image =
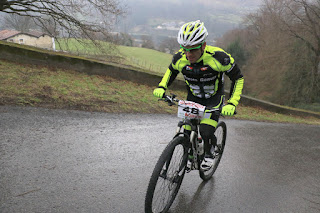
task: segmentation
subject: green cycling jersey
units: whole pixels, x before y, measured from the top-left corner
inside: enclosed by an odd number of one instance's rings
[[[231,55],[226,52],[222,49],[214,46],[206,45],[202,55],[195,63],[190,63],[186,56],[185,52],[181,49],[174,55],[171,63],[158,86],[161,88],[167,89],[175,79],[178,74],[182,73],[189,91],[194,97],[201,99],[210,99],[216,96],[221,96],[224,92],[224,73],[228,76],[232,82],[230,92],[230,97],[227,103],[237,106],[239,102],[243,87],[244,80],[240,70]]]

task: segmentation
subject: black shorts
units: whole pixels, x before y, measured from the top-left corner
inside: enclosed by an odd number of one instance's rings
[[[195,102],[205,106],[209,108],[213,108],[222,107],[224,100],[224,94],[217,94],[209,98],[210,99],[199,98],[195,96],[190,92],[188,92],[187,100]]]

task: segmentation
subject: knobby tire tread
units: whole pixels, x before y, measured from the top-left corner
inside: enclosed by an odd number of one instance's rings
[[[177,145],[182,144],[184,148],[183,161],[181,165],[182,165],[184,169],[183,173],[180,178],[179,182],[177,184],[176,188],[173,193],[171,198],[162,212],[167,212],[172,204],[179,190],[183,180],[185,173],[185,165],[186,167],[188,152],[187,154],[188,147],[187,149],[186,141],[185,137],[181,136],[178,136],[173,139],[166,147],[163,151],[158,160],[156,164],[149,182],[145,199],[145,212],[148,213],[152,213],[152,204],[153,198],[158,180],[163,167],[168,159],[171,159],[174,150]]]
[[[205,171],[199,170],[199,174],[202,180],[203,179],[205,181],[209,180],[212,177],[216,170],[221,160],[225,146],[227,133],[227,127],[225,123],[226,122],[220,121],[217,126],[216,129],[217,132],[218,128],[222,128],[223,132],[221,146],[222,144],[222,151],[217,160],[213,166],[212,170],[211,170],[207,175]]]

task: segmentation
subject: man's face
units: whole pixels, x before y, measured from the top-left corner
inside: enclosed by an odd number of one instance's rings
[[[192,45],[194,46],[188,46],[182,47],[186,55],[186,56],[190,63],[194,63],[201,57],[204,50],[206,46],[206,42],[202,43],[204,44]]]

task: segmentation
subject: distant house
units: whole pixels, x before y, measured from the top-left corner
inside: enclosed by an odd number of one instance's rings
[[[23,32],[12,30],[4,30],[0,31],[0,40],[21,44],[33,46],[46,49],[55,50],[55,43],[54,38],[45,33],[39,32],[37,31]]]

